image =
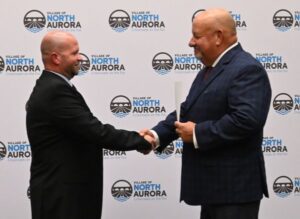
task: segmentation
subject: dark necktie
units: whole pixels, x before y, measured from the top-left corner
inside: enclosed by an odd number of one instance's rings
[[[75,86],[73,85],[71,86],[72,90],[74,90],[77,94],[78,92]]]
[[[207,80],[213,68],[213,67],[208,66],[208,67],[205,68],[203,75],[204,80]]]
[[[73,91],[76,95],[77,95],[81,94],[79,93],[74,85],[71,86],[71,87]]]
[[[199,92],[206,83],[205,82],[207,79],[212,69],[212,67],[205,67],[201,73],[200,74],[198,73],[192,85],[189,93],[186,99],[186,103],[187,105],[191,104],[198,94]]]

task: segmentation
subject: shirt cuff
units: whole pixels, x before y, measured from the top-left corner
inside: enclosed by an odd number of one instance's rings
[[[154,149],[156,149],[160,146],[160,142],[158,134],[153,130],[150,130],[150,131],[153,135],[155,139],[155,143],[156,145]]]
[[[196,137],[195,128],[194,126],[193,133],[193,142],[195,149],[199,149],[199,148]]]

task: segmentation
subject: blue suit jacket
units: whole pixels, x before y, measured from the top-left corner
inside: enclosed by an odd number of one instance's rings
[[[263,129],[268,113],[271,96],[271,89],[267,74],[262,65],[238,45],[225,54],[211,72],[205,81],[203,77],[204,70],[200,71],[193,83],[186,99],[182,104],[180,118],[181,122],[191,121],[196,123],[195,131],[199,149],[195,149],[193,144],[184,143],[182,157],[181,199],[190,205],[209,204],[240,203],[260,200],[264,194],[268,197],[264,160],[261,146],[263,135]],[[174,128],[177,113],[173,112],[163,121],[153,128],[159,136],[161,147],[157,150],[162,150],[172,141],[178,138]]]

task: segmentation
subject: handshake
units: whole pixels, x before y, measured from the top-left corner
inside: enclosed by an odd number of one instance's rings
[[[174,130],[180,138],[181,138],[183,142],[188,143],[193,143],[193,138],[194,130],[196,125],[195,123],[190,121],[186,122],[179,122],[177,120],[174,124]],[[154,131],[147,129],[143,129],[139,131],[140,136],[144,137],[145,141],[146,140],[152,145],[151,149],[147,150],[139,150],[139,152],[144,154],[145,155],[150,153],[151,151],[156,149],[159,145],[159,138],[155,131]]]
[[[152,146],[151,149],[147,150],[138,150],[138,152],[143,153],[145,155],[149,154],[152,150],[154,150],[159,146],[157,142],[158,142],[154,135],[154,133],[148,129],[144,129],[139,131],[140,136],[144,137],[145,140],[149,142]]]

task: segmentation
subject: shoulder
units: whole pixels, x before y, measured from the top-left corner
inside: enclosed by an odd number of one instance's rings
[[[63,79],[56,75],[50,72],[45,72],[45,70],[37,81],[35,86],[27,102],[27,113],[31,110],[40,110],[47,111],[50,106],[54,104],[57,100],[63,98],[61,97],[66,97],[71,98],[75,96],[73,91],[69,84]]]
[[[50,72],[44,71],[38,80],[37,79],[36,85],[34,89],[32,94],[42,101],[46,102],[64,93],[72,93],[72,89],[68,83],[62,78]]]
[[[236,71],[241,73],[247,71],[251,71],[267,73],[266,72],[264,68],[260,62],[248,52],[241,50],[235,55],[231,61],[228,66],[235,69]]]
[[[38,80],[37,82],[37,86],[39,86],[45,90],[50,90],[48,89],[55,91],[59,88],[70,88],[70,86],[64,79],[57,75],[53,73],[46,71],[44,71],[41,76]]]

